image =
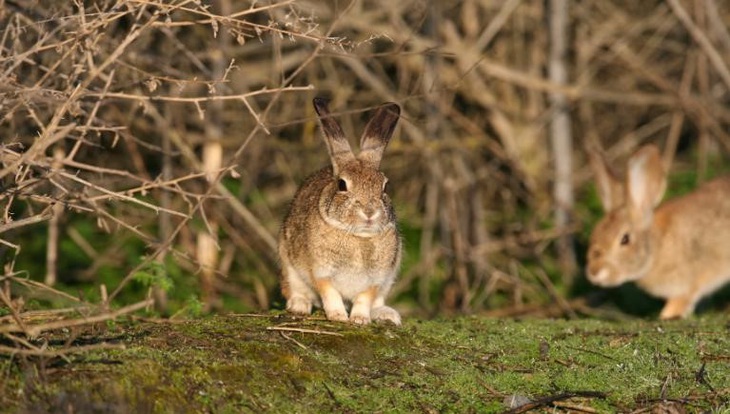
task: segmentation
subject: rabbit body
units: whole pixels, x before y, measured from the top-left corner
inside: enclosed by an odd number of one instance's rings
[[[315,106],[321,120],[332,163],[306,179],[295,195],[280,232],[279,241],[282,292],[287,300],[287,311],[298,314],[310,314],[313,306],[322,307],[328,319],[366,325],[372,320],[385,320],[400,326],[401,320],[397,311],[385,305],[385,299],[395,280],[401,261],[401,241],[392,204],[385,190],[387,179],[378,169],[380,158],[398,120],[399,108],[394,104],[385,105],[379,109],[366,128],[361,141],[361,152],[356,156],[352,153],[340,127],[330,116],[325,101],[315,99]],[[352,304],[349,317],[345,303]]]
[[[730,177],[723,177],[707,182],[688,194],[659,204],[664,192],[666,179],[657,148],[651,144],[640,149],[630,158],[625,183],[621,182],[602,161],[592,154],[592,164],[596,172],[599,190],[606,214],[593,229],[588,254],[587,277],[593,284],[609,287],[632,281],[649,294],[667,300],[659,318],[666,319],[686,317],[692,314],[700,299],[712,293],[730,281]]]

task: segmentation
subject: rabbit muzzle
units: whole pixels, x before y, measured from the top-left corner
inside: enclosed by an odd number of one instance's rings
[[[358,217],[362,222],[364,224],[369,227],[374,225],[374,224],[379,222],[380,217],[382,217],[382,210],[378,208],[371,206],[367,206],[358,210]]]
[[[354,226],[353,233],[364,237],[373,236],[384,232],[390,222],[385,217],[385,215],[381,209],[368,206],[357,210],[356,215],[357,222]]]
[[[594,272],[588,271],[588,277],[589,281],[595,285],[603,287],[611,287],[618,286],[622,282],[611,276],[611,271],[607,268],[601,268]]]
[[[589,281],[595,285],[603,287],[612,287],[620,285],[623,281],[620,277],[620,275],[611,263],[605,259],[602,249],[593,246],[589,249],[587,269],[587,277]]]
[[[635,261],[635,257],[620,257],[616,258],[609,254],[605,255],[599,248],[590,248],[586,270],[587,279],[595,285],[602,287],[615,287],[627,282],[633,282],[642,278],[647,272],[651,265],[651,261]]]

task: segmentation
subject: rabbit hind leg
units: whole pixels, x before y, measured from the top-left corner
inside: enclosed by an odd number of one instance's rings
[[[399,313],[394,309],[390,307],[385,305],[385,292],[381,291],[379,295],[376,296],[373,302],[372,307],[370,314],[372,320],[380,322],[390,322],[397,326],[401,326],[401,317]]]
[[[384,306],[374,307],[371,311],[371,318],[376,321],[383,322],[388,322],[392,323],[397,326],[401,326],[401,318],[399,313],[394,309],[388,306],[382,305]]]
[[[288,312],[299,315],[310,315],[312,311],[313,301],[316,295],[312,288],[303,281],[293,267],[285,265],[282,269],[282,291],[284,296],[287,300],[286,308]]]

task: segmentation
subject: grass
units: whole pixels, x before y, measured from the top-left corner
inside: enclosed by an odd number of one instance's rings
[[[0,361],[4,380],[0,386],[0,406],[16,412],[329,412],[508,412],[508,401],[530,402],[545,410],[568,410],[572,407],[603,412],[627,412],[671,404],[680,405],[689,412],[730,410],[730,372],[727,368],[730,346],[727,320],[719,316],[704,316],[685,321],[662,322],[641,320],[614,322],[594,320],[501,320],[476,317],[429,320],[406,320],[402,328],[378,325],[355,327],[315,319],[299,320],[277,313],[252,316],[222,316],[176,323],[127,322],[76,334],[75,344],[108,342],[125,344],[125,349],[101,350],[64,358],[41,359],[5,358]],[[44,339],[61,347],[70,333],[57,333]],[[548,404],[546,397],[558,398]]]

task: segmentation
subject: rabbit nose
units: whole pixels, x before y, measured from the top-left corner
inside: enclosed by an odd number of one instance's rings
[[[587,259],[587,273],[590,279],[595,279],[596,275],[600,272],[601,268],[601,264],[602,250],[593,248],[589,250]]]
[[[361,210],[361,214],[365,220],[372,220],[376,219],[379,215],[380,211],[376,208],[371,206],[366,206]]]

